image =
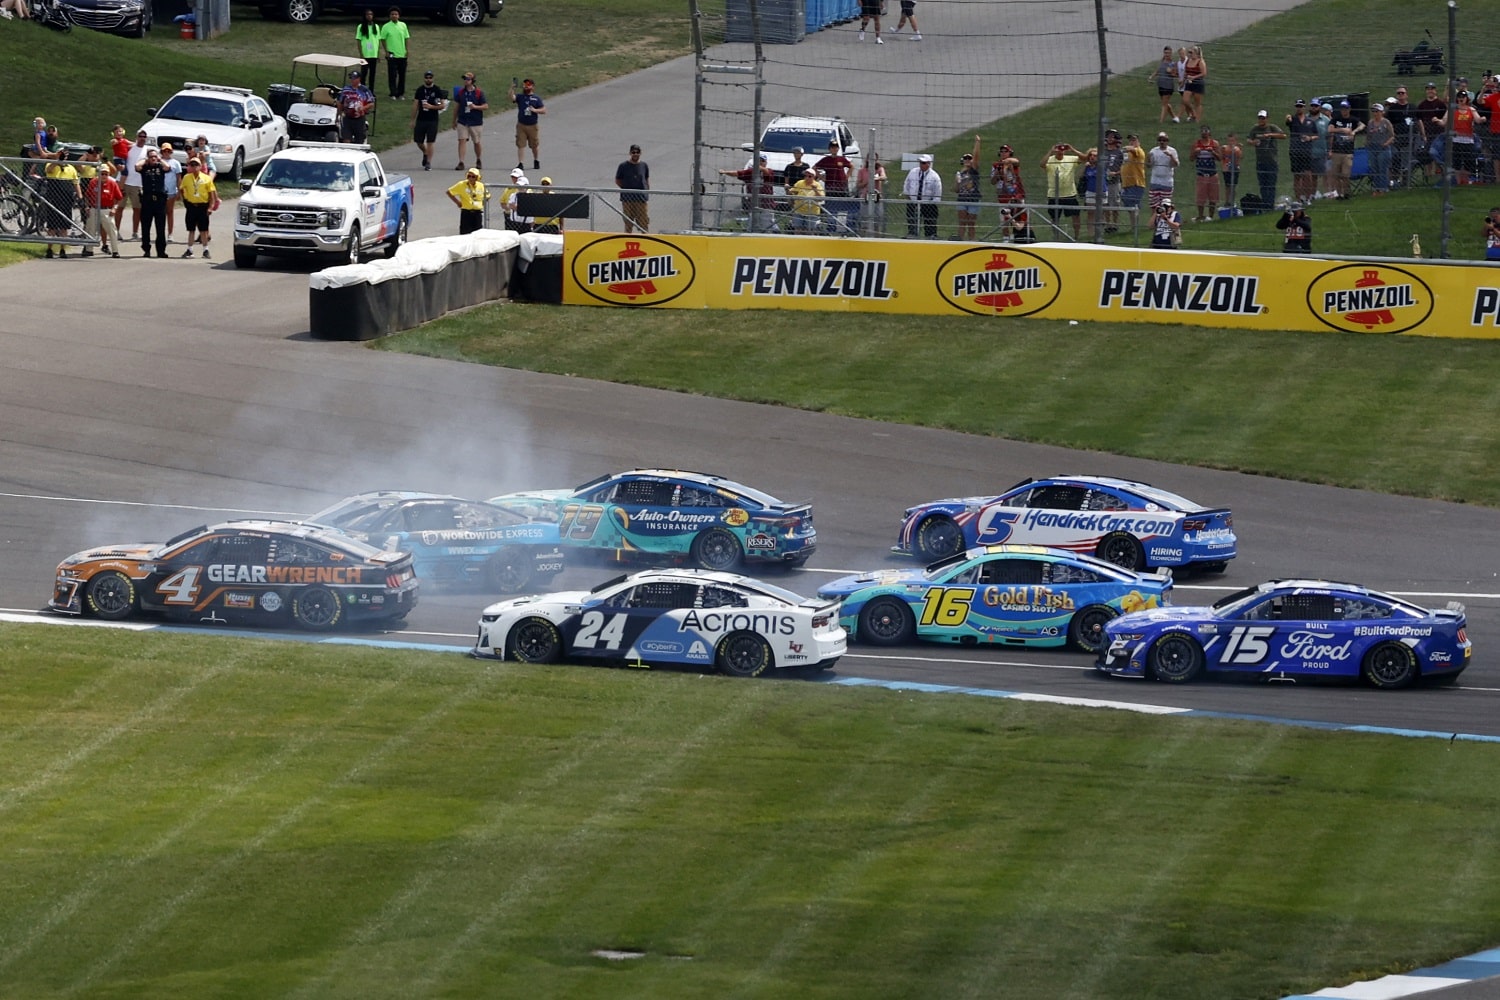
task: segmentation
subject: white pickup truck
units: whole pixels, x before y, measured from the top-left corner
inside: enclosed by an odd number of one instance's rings
[[[294,141],[290,147],[273,155],[254,181],[242,180],[234,233],[234,258],[237,268],[253,268],[258,256],[318,256],[333,264],[358,262],[362,254],[380,246],[389,258],[408,238],[414,200],[413,184],[407,175],[386,173],[377,155],[364,145]]]

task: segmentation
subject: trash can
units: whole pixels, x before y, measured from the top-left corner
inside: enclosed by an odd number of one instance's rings
[[[196,25],[192,22],[184,21],[180,22],[179,33],[180,38],[186,40],[196,40]]]
[[[276,83],[268,86],[267,101],[274,114],[284,118],[292,105],[303,102],[306,98],[306,89],[300,86]]]

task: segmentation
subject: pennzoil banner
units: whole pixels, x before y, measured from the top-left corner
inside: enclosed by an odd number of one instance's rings
[[[1124,250],[1087,245],[1017,246],[779,236],[654,236],[568,232],[564,238],[563,302],[633,308],[771,309],[1058,319],[1167,322],[1248,329],[1358,332],[1482,338],[1500,338],[1500,266],[1454,262],[1348,262],[1306,257],[1243,256],[1166,250]]]

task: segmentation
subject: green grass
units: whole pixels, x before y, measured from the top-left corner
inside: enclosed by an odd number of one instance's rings
[[[1171,325],[1085,323],[1073,328],[1058,321],[861,315],[857,322],[819,324],[811,337],[806,314],[780,311],[700,312],[507,305],[479,308],[376,343],[378,348],[676,390],[1315,482],[1500,506],[1500,342],[1342,334],[1257,333]],[[776,378],[744,379],[743,372],[776,372]]]
[[[598,669],[482,664],[455,655],[334,649],[283,643],[0,625],[8,655],[0,673],[0,895],[0,976],[7,998],[343,996],[796,997],[1269,997],[1442,959],[1487,945],[1500,914],[1500,863],[1494,855],[1500,760],[1488,745],[1326,733],[1236,722],[1172,720],[959,697]],[[595,948],[643,950],[644,959],[615,964],[590,956]]]

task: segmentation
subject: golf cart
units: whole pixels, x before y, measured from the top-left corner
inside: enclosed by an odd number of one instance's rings
[[[365,60],[354,56],[312,53],[294,57],[292,64],[291,81],[287,84],[272,84],[268,92],[268,100],[273,110],[285,117],[290,140],[338,142],[339,138],[339,114],[338,99],[351,71],[365,72]],[[371,108],[369,128],[373,132],[375,108]],[[286,103],[285,109],[277,109],[280,103]],[[298,84],[299,70],[303,83]]]

